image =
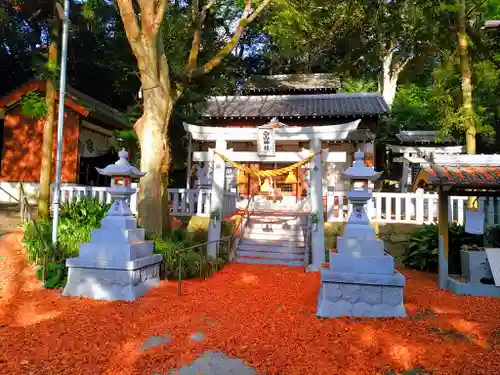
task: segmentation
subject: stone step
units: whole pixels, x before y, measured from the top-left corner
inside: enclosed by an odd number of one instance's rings
[[[304,252],[279,252],[271,251],[274,249],[270,249],[267,251],[248,251],[239,249],[237,253],[237,257],[250,257],[270,259],[285,259],[289,260],[304,259]]]
[[[249,235],[256,234],[278,235],[287,236],[291,236],[289,235],[296,236],[303,235],[303,232],[302,228],[300,228],[292,230],[288,230],[280,228],[246,228],[244,232],[244,233]]]
[[[264,222],[299,222],[304,219],[296,216],[281,216],[259,215],[250,215],[249,220],[253,221]]]
[[[305,254],[305,247],[294,247],[290,246],[290,247],[269,246],[267,245],[263,246],[243,245],[239,245],[237,251],[247,252],[249,251],[259,253],[266,253],[289,254]]]
[[[244,239],[256,240],[267,241],[293,241],[304,242],[304,238],[302,233],[288,233],[276,234],[265,232],[258,232],[252,233],[244,232]]]
[[[239,250],[250,251],[268,251],[291,252],[298,252],[305,253],[305,246],[300,244],[290,243],[280,243],[282,242],[274,243],[258,243],[250,241],[241,242],[238,247]]]
[[[271,240],[267,239],[258,239],[245,237],[241,239],[240,245],[264,246],[285,247],[301,247],[305,246],[305,240],[289,239]]]
[[[259,257],[236,257],[236,262],[240,263],[257,264],[283,265],[291,266],[304,267],[305,263],[304,258],[288,259],[274,259]]]

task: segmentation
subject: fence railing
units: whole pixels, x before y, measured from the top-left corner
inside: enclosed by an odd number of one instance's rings
[[[192,189],[181,189],[169,188],[167,191],[169,197],[171,212],[172,216],[210,216],[211,208],[211,190],[202,188]],[[83,198],[95,198],[101,203],[111,203],[111,198],[106,187],[85,186],[73,185],[61,185],[61,203],[76,201]],[[229,215],[236,212],[238,195],[236,193],[224,192],[223,215]],[[137,213],[137,192],[131,196],[129,203],[131,210],[134,214]]]
[[[373,193],[373,195],[365,207],[368,216],[372,221],[390,223],[407,223],[412,224],[433,223],[437,223],[438,219],[438,195],[418,191],[414,193]],[[327,221],[334,222],[341,222],[346,221],[352,210],[352,205],[348,203],[347,195],[343,192],[329,192],[327,199]],[[485,213],[486,226],[500,225],[500,197],[478,197],[478,209]],[[449,197],[448,213],[450,222],[455,222],[463,225],[465,221],[465,213],[467,206],[467,201],[468,197],[456,196]]]
[[[418,191],[414,193],[401,193],[375,192],[365,208],[370,219],[377,222],[418,224],[427,223],[436,223],[438,219],[438,195]],[[211,208],[211,190],[206,188],[186,189],[180,189],[168,188],[172,216],[210,216]],[[328,192],[326,199],[326,220],[332,222],[341,222],[346,221],[352,209],[345,192]],[[61,202],[68,202],[86,197],[93,197],[102,202],[110,202],[111,198],[104,187],[64,185],[61,188]],[[486,226],[500,225],[500,197],[479,197],[478,202],[479,209],[485,212]],[[449,221],[464,224],[467,201],[467,197],[451,196],[449,200]],[[237,193],[224,192],[223,211],[224,216],[236,213],[238,198]],[[137,213],[137,192],[131,198],[129,202],[133,213]]]

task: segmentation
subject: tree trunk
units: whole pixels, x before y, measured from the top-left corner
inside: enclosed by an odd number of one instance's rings
[[[473,101],[472,96],[473,91],[472,82],[472,76],[469,63],[468,38],[466,28],[466,9],[465,0],[460,0],[459,27],[458,36],[459,44],[460,68],[462,87],[462,108],[464,119],[464,125],[466,136],[466,152],[469,154],[476,154],[476,129],[474,117]]]
[[[169,206],[167,189],[168,183],[168,175],[171,155],[167,129],[170,123],[173,110],[174,101],[172,97],[165,94],[161,88],[155,88],[151,90],[144,91],[144,113],[135,126],[141,149],[141,157],[140,170],[147,173],[140,181],[140,185],[138,201],[138,215],[139,223],[147,232],[161,235],[169,230]]]
[[[56,99],[56,74],[50,70],[46,85],[46,101],[47,111],[44,123],[43,141],[41,161],[40,184],[38,203],[38,216],[45,219],[49,216],[50,202],[50,189],[52,174],[52,161],[53,135],[55,115]],[[51,26],[51,33],[48,60],[48,65],[49,69],[57,67],[58,59],[58,47],[60,32],[60,22],[55,14]]]
[[[382,59],[382,70],[380,75],[379,84],[379,89],[380,93],[383,97],[390,108],[391,108],[396,94],[397,88],[397,84],[399,77],[399,73],[393,71],[393,60],[394,52],[388,52]]]

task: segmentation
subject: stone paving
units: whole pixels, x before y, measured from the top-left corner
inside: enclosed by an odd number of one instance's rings
[[[213,352],[209,351],[204,353],[193,362],[179,369],[170,371],[168,375],[257,375],[257,372],[252,368],[244,364],[244,362],[238,359],[229,357],[221,352]],[[149,337],[139,350],[145,351],[157,346],[170,343],[174,337],[168,334],[161,336],[153,336]],[[201,332],[196,332],[190,335],[191,341],[200,342],[205,341],[205,335]],[[162,375],[159,372],[152,375]]]
[[[254,369],[244,364],[242,360],[227,357],[224,353],[218,352],[207,352],[195,360],[192,364],[185,366],[178,370],[174,370],[169,373],[169,375],[256,375],[257,373]]]

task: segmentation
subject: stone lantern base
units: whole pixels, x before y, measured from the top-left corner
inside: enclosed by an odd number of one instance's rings
[[[405,283],[405,279],[403,275],[396,271],[391,275],[362,274],[356,273],[337,273],[329,271],[322,271],[322,284],[318,301],[318,305],[317,316],[331,318],[345,316],[368,317],[406,317],[406,311],[403,302],[403,291]]]
[[[159,254],[153,254],[153,241],[144,241],[144,229],[137,229],[134,217],[108,216],[103,219],[101,228],[92,231],[91,241],[80,245],[79,257],[67,259],[68,275],[67,283],[62,294],[66,296],[79,296],[102,300],[125,300],[132,301],[143,295],[151,288],[159,284],[160,280],[160,264],[163,257]]]

